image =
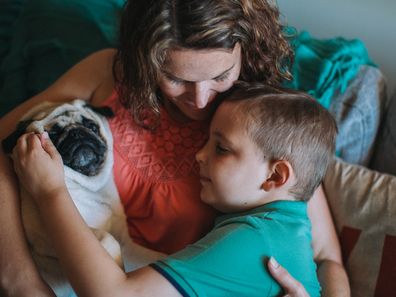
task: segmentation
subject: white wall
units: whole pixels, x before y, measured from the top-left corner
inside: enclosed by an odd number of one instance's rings
[[[277,0],[282,15],[287,24],[295,27],[299,30],[307,30],[314,38],[329,38],[340,36],[350,39],[357,38],[362,40],[365,44],[369,52],[371,59],[377,64],[388,80],[388,87],[390,92],[396,89],[396,0]]]

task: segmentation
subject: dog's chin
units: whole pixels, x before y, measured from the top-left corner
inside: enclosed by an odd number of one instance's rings
[[[98,174],[103,166],[107,150],[107,145],[102,139],[95,137],[90,133],[82,131],[78,131],[78,133],[71,131],[64,137],[53,139],[53,141],[63,160],[63,164],[82,174],[88,176],[94,176]]]

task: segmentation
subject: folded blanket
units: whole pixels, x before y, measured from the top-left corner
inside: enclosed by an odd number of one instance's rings
[[[359,39],[349,40],[340,37],[323,40],[312,38],[308,32],[301,32],[293,42],[295,50],[295,62],[292,69],[294,80],[286,83],[285,86],[291,88],[305,91],[318,100],[325,108],[329,108],[332,99],[335,91],[340,90],[342,94],[346,89],[349,83],[357,74],[361,65],[374,65],[370,60],[368,53],[363,43]]]

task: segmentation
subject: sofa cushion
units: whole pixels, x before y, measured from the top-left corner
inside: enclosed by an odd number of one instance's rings
[[[370,168],[382,172],[391,174],[396,176],[396,89],[392,96],[390,96],[386,106],[385,111],[379,132],[379,134],[376,141],[376,145],[372,159],[370,164]]]
[[[379,173],[360,166],[346,163],[336,158],[330,166],[324,181],[324,187],[342,247],[343,258],[350,280],[353,297],[373,296],[392,296],[396,290],[396,259],[394,255],[396,250],[396,177],[391,175]]]

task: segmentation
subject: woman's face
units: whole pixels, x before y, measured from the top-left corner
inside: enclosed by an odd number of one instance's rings
[[[220,49],[201,50],[179,49],[170,50],[164,65],[159,83],[159,87],[165,99],[172,103],[173,107],[176,107],[176,112],[192,120],[204,120],[210,115],[213,107],[213,102],[217,94],[228,90],[239,77],[241,66],[241,49],[238,43],[232,50]]]

